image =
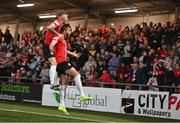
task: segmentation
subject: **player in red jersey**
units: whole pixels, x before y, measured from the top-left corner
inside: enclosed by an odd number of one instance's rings
[[[50,62],[51,63],[50,70],[49,74],[50,76],[51,89],[52,89],[60,84],[57,84],[58,80],[56,69],[57,64],[53,51],[54,50],[49,48],[50,43],[54,40],[56,40],[60,37],[62,37],[62,34],[60,34],[60,30],[63,24],[67,23],[69,22],[68,17],[68,15],[67,14],[63,14],[60,16],[58,16],[58,18],[51,22],[51,24],[46,28],[48,29],[46,33],[45,40],[43,48],[44,58]]]
[[[67,55],[71,55],[78,58],[79,56],[80,55],[74,52],[71,52],[67,50],[67,47],[65,39],[67,39],[69,36],[71,32],[71,29],[69,24],[66,24],[62,26],[61,30],[63,37],[59,37],[58,40],[53,40],[50,45],[50,48],[55,50],[55,55],[57,63],[57,70],[56,68],[59,77],[60,77],[61,86],[60,89],[61,101],[60,105],[58,109],[67,115],[69,115],[70,114],[66,111],[64,99],[65,99],[65,89],[66,79],[66,75],[68,75],[74,78],[75,84],[77,87],[80,93],[80,101],[88,100],[93,98],[89,96],[85,96],[84,92],[82,88],[81,76],[79,72],[72,66],[70,62],[68,62]]]

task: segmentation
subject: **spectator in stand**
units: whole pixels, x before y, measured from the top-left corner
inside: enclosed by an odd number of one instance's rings
[[[151,85],[156,86],[158,85],[157,81],[157,77],[156,77],[153,75],[149,80],[147,84],[147,85]],[[148,87],[148,90],[153,91],[159,91],[159,88],[155,87],[150,87],[152,86]]]
[[[100,82],[103,82],[108,83],[110,84],[106,84],[102,87],[111,87],[115,88],[116,86],[117,81],[113,78],[111,76],[106,69],[102,71],[104,72],[103,73],[101,77],[100,78]]]
[[[21,70],[19,69],[17,69],[14,73],[13,72],[11,76],[13,77],[12,82],[15,83],[20,83],[21,74]]]
[[[127,72],[127,70],[124,64],[122,62],[117,69],[117,77],[118,83],[124,83],[125,81],[125,75]]]
[[[98,62],[97,67],[97,71],[98,75],[97,78],[100,78],[102,76],[103,72],[103,70],[107,69],[105,65],[105,63],[104,59],[100,59]]]
[[[140,79],[138,84],[146,85],[148,81],[148,77],[147,72],[148,72],[143,62],[139,62],[139,69],[140,75]],[[139,90],[145,90],[145,87],[139,87]]]
[[[108,67],[108,62],[110,58],[110,53],[107,51],[105,51],[104,55],[105,65],[107,69]]]
[[[140,57],[141,56],[143,51],[145,50],[144,47],[143,43],[138,43],[135,48],[133,54],[135,56]]]
[[[2,43],[4,35],[1,29],[0,30],[0,45]]]
[[[77,67],[81,69],[81,67],[82,69],[85,63],[88,59],[88,51],[86,47],[85,46],[81,46],[80,49],[81,56],[80,56],[78,60],[77,58]]]
[[[97,77],[98,73],[97,74],[95,66],[91,66],[90,69],[90,71],[88,76],[86,80],[87,84],[87,85],[95,87],[97,86],[96,81],[97,81]]]
[[[168,56],[165,60],[163,66],[164,64],[164,71],[165,75],[164,80],[165,85],[172,86],[173,82],[173,62],[171,58],[169,57]],[[173,89],[169,89],[167,90],[171,90]]]
[[[125,46],[123,42],[121,41],[123,40],[118,40],[117,45],[117,51],[118,55],[119,55],[123,56],[124,52],[124,48]]]
[[[39,76],[42,78],[42,84],[49,84],[49,70],[48,65],[49,64],[45,63],[41,71]]]
[[[97,52],[95,48],[95,45],[93,43],[90,47],[89,51],[89,55],[93,56],[94,57],[95,57]]]
[[[32,75],[35,73],[36,66],[38,65],[35,59],[36,58],[32,58],[30,62],[29,64],[28,62],[28,69],[31,71]]]
[[[113,47],[112,42],[113,41],[110,41],[115,39],[111,38],[112,39],[108,41],[107,44],[107,49],[105,49],[109,52],[112,52]]]
[[[22,78],[21,79],[25,77],[26,75],[26,71],[27,73],[26,69],[22,68],[21,69],[21,76]]]
[[[141,74],[139,69],[139,65],[137,61],[136,63],[131,64],[131,68],[132,67],[130,71],[130,73],[131,83],[136,84],[141,84],[142,78],[141,80],[141,75],[139,74]],[[138,89],[138,86],[134,86],[133,89],[136,89],[134,90]]]
[[[102,47],[100,50],[100,59],[104,59],[105,51]]]
[[[107,39],[103,38],[102,39],[100,47],[101,48],[105,50],[107,50]]]
[[[2,42],[1,45],[1,51],[5,53],[6,55],[7,51],[7,43],[6,42]]]
[[[172,59],[172,60],[174,64],[178,63],[180,59],[179,58],[177,55],[177,53],[173,51],[169,51],[169,57],[166,58],[166,61],[168,59]]]
[[[88,59],[88,61],[86,61],[86,62],[82,69],[85,74],[85,75],[87,79],[90,71],[90,67],[93,66],[96,68],[97,68],[97,64],[93,57],[93,56],[90,55]]]
[[[167,21],[166,24],[165,31],[164,29],[165,39],[165,43],[167,46],[168,50],[169,50],[171,46],[174,42],[174,35],[175,37],[174,33],[175,34],[172,26],[171,25],[170,21]]]
[[[155,51],[154,49],[150,49],[148,53],[147,54],[146,65],[147,71],[151,72],[150,71],[152,72],[154,70],[152,69],[154,61]]]
[[[42,57],[37,53],[36,52],[34,57],[37,64],[40,64],[41,62]]]
[[[33,74],[32,77],[34,79],[38,78],[39,74],[40,76],[41,70],[43,67],[40,65],[42,64],[37,64],[37,65]],[[32,81],[37,83],[39,82],[37,81]]]
[[[138,40],[139,43],[143,43],[144,42],[144,38],[145,36],[144,32],[141,32]]]
[[[100,52],[97,52],[95,57],[94,57],[97,63],[101,58],[100,53]]]
[[[134,56],[133,59],[132,63],[138,63],[139,62],[138,57]]]
[[[158,53],[161,58],[165,58],[169,56],[168,50],[166,45],[162,45],[162,48],[158,48]]]
[[[33,82],[32,78],[32,74],[31,71],[27,71],[26,74],[26,76],[24,76],[23,80],[20,81],[23,81],[25,83],[32,84]]]
[[[173,71],[174,75],[173,80],[173,85],[176,86],[180,86],[180,64],[177,64],[176,63],[175,68]],[[175,92],[179,91],[177,90],[179,89],[175,89]]]
[[[126,41],[126,46],[124,48],[124,54],[123,58],[124,56],[123,61],[125,64],[126,65],[127,65],[131,58],[132,54],[131,55],[132,50],[130,45],[130,41]]]
[[[6,29],[5,33],[4,34],[4,42],[8,43],[7,44],[7,45],[10,44],[11,41],[13,41],[13,38],[10,32],[9,27],[9,25]]]
[[[165,27],[160,23],[156,24],[152,22],[148,25],[147,23],[137,24],[133,27],[121,27],[117,30],[115,30],[116,25],[112,23],[109,28],[106,26],[98,27],[94,29],[87,29],[83,27],[77,26],[75,31],[71,34],[71,38],[68,42],[68,49],[72,51],[78,51],[81,55],[80,59],[74,61],[80,69],[81,73],[86,73],[90,72],[90,67],[85,71],[83,71],[86,62],[88,62],[89,49],[92,47],[96,47],[89,51],[95,56],[94,60],[97,64],[97,69],[98,79],[102,74],[104,69],[108,69],[108,64],[111,58],[112,52],[116,52],[118,57],[121,64],[117,69],[117,76],[116,81],[127,82],[131,82],[132,72],[132,68],[130,73],[130,69],[129,65],[132,61],[134,63],[138,62],[137,72],[139,75],[138,79],[142,79],[141,77],[143,73],[148,73],[144,75],[147,77],[146,82],[153,73],[157,80],[158,85],[176,85],[179,83],[177,75],[178,67],[176,67],[179,62],[180,51],[179,34],[180,26],[176,24],[172,25],[168,21]],[[22,36],[22,40],[9,42],[4,42],[0,43],[0,51],[1,75],[11,75],[13,72],[23,68],[24,70],[20,70],[23,78],[26,72],[29,73],[30,69],[29,69],[28,65],[30,65],[33,58],[37,62],[36,69],[34,69],[33,76],[29,74],[29,77],[39,77],[41,69],[44,68],[40,65],[44,64],[44,60],[45,59],[41,58],[42,54],[43,33],[36,32],[33,33],[29,32],[24,32]],[[112,78],[115,78],[110,76],[108,81],[111,82]],[[161,92],[162,91],[167,89],[159,88]],[[12,61],[8,61],[8,59],[13,59]],[[134,62],[133,61],[133,57],[135,58]],[[22,72],[25,70],[25,73]],[[145,68],[145,72],[143,72]],[[138,82],[142,84],[144,83]]]
[[[104,70],[103,71],[103,72],[100,78],[100,81],[103,82],[110,82],[111,77],[110,76],[110,75],[106,69]]]
[[[118,40],[121,40],[122,38],[123,29],[121,25],[119,25],[117,33],[117,36]]]
[[[100,78],[100,81],[104,82],[108,82],[110,79],[110,75],[107,70],[108,69],[104,69],[102,74]]]
[[[115,78],[117,74],[117,69],[119,65],[119,60],[117,56],[116,52],[112,52],[112,56],[109,60],[108,63],[108,70],[111,76]]]
[[[147,51],[143,51],[141,56],[139,58],[139,62],[143,62],[145,65],[146,66],[147,65],[146,62],[148,56],[147,55]]]
[[[161,58],[160,60],[158,56],[156,56],[154,60],[153,69],[153,74],[156,78],[157,76],[157,81],[158,85],[166,85],[165,81],[164,83],[164,79],[165,75],[164,77],[165,73],[163,67],[163,62],[164,62]],[[160,91],[166,90],[164,88],[160,88]]]

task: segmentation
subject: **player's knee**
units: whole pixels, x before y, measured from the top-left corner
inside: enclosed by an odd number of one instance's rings
[[[75,70],[72,74],[73,77],[75,77],[79,75],[80,74],[76,71]]]
[[[74,75],[75,78],[77,76],[80,75],[80,73],[76,71]]]
[[[57,65],[57,63],[56,62],[52,62],[51,65]]]
[[[51,59],[49,60],[51,64],[52,65],[57,65],[57,63],[55,59]]]

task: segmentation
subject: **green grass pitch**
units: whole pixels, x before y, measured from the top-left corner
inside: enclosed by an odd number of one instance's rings
[[[73,109],[68,109],[70,116],[66,116],[62,113],[57,110],[57,107],[48,107],[42,106],[38,104],[20,103],[11,102],[1,101],[0,104],[0,122],[172,122],[177,121],[175,122],[180,122],[180,121],[176,120],[168,119],[156,118],[148,117],[136,116],[124,114],[111,113],[101,112],[89,111]]]

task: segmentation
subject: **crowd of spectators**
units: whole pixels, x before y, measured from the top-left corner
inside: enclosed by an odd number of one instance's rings
[[[13,82],[18,83],[22,82],[23,83],[38,83],[41,81],[37,79],[43,78],[43,82],[49,82],[48,66],[47,62],[44,61],[42,50],[43,43],[43,39],[42,35],[38,32],[33,33],[27,32],[25,32],[22,36],[21,40],[16,40],[16,41],[13,39],[9,29],[7,28],[5,33],[4,34],[0,31],[1,32],[0,39],[1,44],[0,47],[0,76],[3,77],[10,77],[13,79],[9,79]],[[8,34],[10,36],[5,36]],[[10,37],[6,39],[5,37]]]
[[[87,86],[99,86],[95,83],[100,82],[111,83],[113,88],[118,87],[115,83],[130,83],[147,85],[180,86],[180,58],[179,60],[180,52],[180,25],[167,22],[164,26],[160,23],[155,24],[151,21],[149,24],[145,23],[137,24],[133,27],[125,26],[127,27],[117,26],[112,23],[108,26],[102,26],[92,29],[84,27],[76,26],[75,30],[71,34],[70,38],[67,42],[68,49],[72,51],[76,51],[81,54],[80,58],[78,59],[71,57],[69,58],[70,60],[80,72],[83,80]],[[0,76],[9,76],[14,78],[13,82],[22,82],[20,78],[42,78],[44,83],[49,83],[49,71],[48,62],[44,60],[42,50],[45,32],[36,32],[34,33],[26,32],[21,36],[21,40],[14,41],[8,28],[4,34],[0,31]],[[153,90],[167,90],[164,88],[157,89],[152,87]],[[22,81],[25,82],[32,82],[37,83],[37,79],[32,81]],[[137,89],[146,89],[148,88],[141,87]]]

